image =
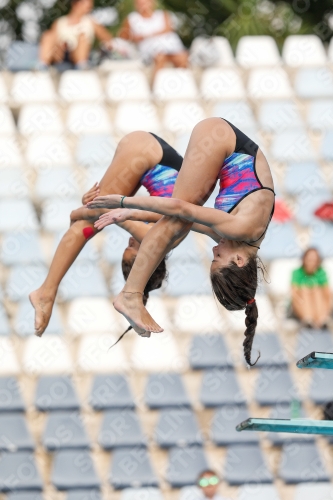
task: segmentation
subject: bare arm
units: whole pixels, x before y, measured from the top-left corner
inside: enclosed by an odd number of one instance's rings
[[[109,42],[112,38],[112,36],[110,32],[103,26],[97,23],[93,22],[95,35],[97,39],[101,41],[102,42]]]

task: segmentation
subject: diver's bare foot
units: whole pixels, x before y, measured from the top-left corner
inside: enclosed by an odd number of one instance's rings
[[[35,335],[41,337],[48,325],[52,312],[54,301],[54,297],[46,296],[40,288],[30,293],[29,298],[31,303],[35,310]]]
[[[144,306],[142,300],[142,295],[138,293],[121,292],[115,299],[113,303],[115,309],[123,315],[137,333],[143,336],[148,336],[146,332],[154,332],[159,333],[163,331],[163,330],[152,318]]]

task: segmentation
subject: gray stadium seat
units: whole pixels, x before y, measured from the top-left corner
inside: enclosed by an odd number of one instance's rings
[[[90,448],[90,442],[85,429],[80,413],[76,412],[52,412],[48,417],[42,438],[42,443],[45,449],[51,452],[56,450]]]
[[[129,236],[123,229],[116,225],[112,225],[106,232],[104,243],[102,251],[102,255],[107,262],[112,265],[119,265],[121,262],[124,250],[128,245]]]
[[[10,327],[6,311],[3,305],[0,302],[0,336],[6,336],[10,335]]]
[[[11,198],[17,196],[21,198],[29,198],[30,190],[26,176],[24,175],[25,171],[21,168],[12,166],[9,168],[2,168],[0,171],[0,195],[1,199],[6,198]]]
[[[183,406],[187,407],[191,406],[188,394],[187,393],[182,379],[180,375],[175,373],[169,373],[165,374],[161,373],[162,374],[151,374],[149,377],[146,385],[144,399],[147,406],[152,409]]]
[[[7,283],[6,290],[7,297],[12,301],[15,302],[25,299],[30,292],[40,287],[46,276],[46,268],[42,265],[17,265],[11,269]]]
[[[297,241],[297,237],[295,229],[292,223],[282,223],[272,222],[269,227],[265,238],[261,245],[261,248],[259,253],[261,258],[265,260],[273,260],[279,258],[284,258],[299,257],[301,254],[301,250]]]
[[[35,447],[33,439],[28,429],[25,417],[22,413],[0,413],[0,451],[33,451]]]
[[[307,115],[307,122],[309,127],[314,130],[327,130],[333,128],[333,99],[321,99],[319,100],[314,100],[309,103]]]
[[[258,118],[261,129],[271,132],[277,132],[289,128],[302,127],[303,123],[302,119],[295,103],[290,100],[278,100],[272,101],[263,102],[261,105]]]
[[[57,490],[94,489],[100,489],[100,482],[95,470],[95,468],[90,453],[85,450],[60,450],[55,453],[54,458],[51,476],[51,482]]]
[[[321,191],[326,189],[326,184],[319,164],[312,162],[305,162],[303,163],[292,163],[287,166],[287,168],[284,179],[285,188],[287,193],[291,195],[304,195],[310,193]]]
[[[323,369],[317,369],[312,371],[312,378],[309,390],[308,397],[314,404],[321,405],[332,401],[333,397],[333,393],[332,389],[333,385],[333,375],[332,371]]]
[[[327,331],[311,329],[305,329],[298,333],[297,339],[297,343],[294,355],[295,362],[314,351],[321,352],[333,352],[333,341],[331,333]]]
[[[173,488],[179,488],[190,485],[196,484],[198,474],[209,467],[207,461],[203,448],[196,446],[191,447],[180,447],[171,448],[169,452],[169,461],[166,476],[167,480]]]
[[[83,490],[77,489],[79,490],[75,490],[69,491],[65,499],[66,500],[103,500],[101,493],[97,490],[96,489],[88,490]]]
[[[59,168],[43,170],[38,173],[35,188],[35,196],[40,201],[50,198],[58,197],[64,199],[75,198],[80,196],[81,191],[78,185],[78,174],[71,167],[59,167]]]
[[[200,401],[202,405],[208,408],[211,407],[217,407],[227,405],[244,405],[246,401],[245,397],[238,383],[237,376],[233,370],[208,370],[204,372],[200,393]]]
[[[301,192],[297,197],[295,211],[295,216],[298,223],[304,226],[314,225],[315,226],[322,222],[315,215],[315,211],[325,202],[331,201],[331,195],[330,190],[326,189],[319,192]]]
[[[169,275],[165,290],[168,295],[176,297],[186,295],[211,294],[211,284],[208,271],[200,261],[196,261],[179,259],[171,260],[168,263],[168,269]]]
[[[264,458],[260,448],[257,444],[250,444],[246,445],[228,446],[224,471],[224,479],[231,485],[255,484],[272,483],[273,479],[271,472],[268,469]]]
[[[268,366],[288,366],[288,359],[277,334],[270,334],[259,334],[255,335],[253,345],[253,352],[255,353],[259,350],[261,355],[256,365],[257,368]]]
[[[114,489],[118,490],[133,487],[158,487],[158,481],[151,464],[147,450],[141,447],[142,448],[116,449],[112,455],[112,461],[109,476],[109,480]]]
[[[214,411],[210,432],[211,440],[218,446],[227,446],[235,444],[258,443],[259,439],[257,432],[236,432],[236,426],[243,421],[250,417],[247,408],[234,405],[227,405]]]
[[[320,221],[318,220],[312,224],[310,229],[311,235],[309,246],[315,246],[318,250],[320,254],[323,258],[329,258],[333,256],[333,227],[331,223],[324,221]]]
[[[267,484],[259,484],[261,485],[253,484],[247,484],[238,489],[238,493],[237,500],[282,500],[276,486],[271,485]]]
[[[25,490],[27,491],[31,490],[40,491],[43,487],[43,483],[36,465],[34,456],[31,452],[23,451],[18,452],[6,452],[0,455],[0,492],[19,491]]]
[[[21,394],[20,388],[17,381],[14,377],[0,377],[0,412],[10,412],[25,411],[25,406]]]
[[[223,102],[217,103],[214,107],[213,116],[218,116],[223,118],[234,124],[237,127],[243,129],[256,129],[257,127],[256,121],[252,111],[250,107],[246,102],[242,101],[232,101],[230,102]]]
[[[14,72],[18,71],[33,70],[38,62],[39,58],[38,56],[39,50],[38,44],[33,44],[22,41],[13,41],[10,45],[7,51],[6,58],[6,65],[8,70]]]
[[[109,134],[107,135],[94,135],[80,136],[77,147],[76,154],[76,159],[79,164],[86,167],[97,166],[106,169],[111,163],[116,147],[114,142]]]
[[[7,495],[6,500],[44,500],[42,495],[40,492],[36,492],[24,491],[22,492],[17,492],[11,493]]]
[[[123,375],[115,374],[108,375],[99,375],[95,376],[92,387],[90,397],[90,404],[94,410],[98,411],[101,410],[128,408],[129,409],[135,407],[134,399],[127,380]]]
[[[69,226],[71,212],[81,206],[82,206],[81,198],[77,197],[66,198],[62,199],[62,198],[53,196],[44,200],[42,204],[41,224],[44,230],[49,233],[56,233],[67,230]]]
[[[321,151],[322,157],[327,161],[332,161],[333,159],[333,130],[329,130],[325,133],[324,138],[322,144]]]
[[[76,391],[73,385],[72,379],[68,376],[44,376],[39,379],[37,385],[34,403],[38,411],[46,411],[79,410],[80,405]]]
[[[203,443],[202,436],[195,415],[191,409],[185,408],[180,409],[167,409],[161,410],[156,428],[155,427],[154,439],[159,446],[163,448],[168,448],[176,446],[183,447],[183,446],[202,445]]]
[[[294,484],[308,482],[320,482],[329,481],[330,477],[322,460],[315,443],[291,443],[283,447],[281,463],[279,470],[279,477],[287,484]]]
[[[315,154],[305,129],[301,128],[284,130],[277,132],[273,138],[270,151],[271,157],[278,161],[284,162],[310,161],[315,159]]]
[[[60,286],[60,291],[62,299],[68,301],[80,297],[90,296],[93,297],[108,297],[108,291],[103,274],[97,265],[88,260],[84,261],[81,261],[74,263],[64,278]]]
[[[161,492],[156,488],[129,488],[124,490],[123,490],[121,494],[120,500],[163,500],[164,497],[163,497]]]
[[[307,99],[333,97],[333,91],[332,74],[330,68],[321,67],[319,68],[307,68],[301,69],[297,72],[295,80],[295,87],[296,93],[300,98]]]
[[[134,410],[130,409],[120,409],[118,410],[110,410],[105,412],[98,438],[98,442],[101,447],[106,450],[122,447],[138,447],[147,445],[147,440],[142,431],[140,421]]]
[[[39,230],[39,225],[36,213],[30,200],[24,199],[11,198],[9,199],[0,200],[0,232],[5,232],[21,230],[23,229],[28,230]]]
[[[298,400],[300,399],[293,381],[287,368],[279,368],[273,367],[271,368],[263,368],[260,372],[259,376],[256,382],[255,391],[255,401],[261,406],[272,406],[278,404],[288,404],[294,399]]]
[[[313,441],[315,436],[306,434],[288,433],[281,433],[271,432],[267,434],[267,437],[273,446],[281,446],[287,443],[294,442],[307,441]],[[269,416],[269,418],[278,419],[288,419],[295,418],[292,413],[292,405],[278,405],[273,407]],[[305,412],[301,406],[300,409],[299,414],[296,418],[306,418]]]
[[[36,264],[40,263],[44,264],[45,260],[43,256],[38,233],[35,231],[30,231],[23,229],[19,232],[11,232],[6,234],[2,240],[1,249],[1,259],[4,265],[11,266],[21,264]]]
[[[333,487],[331,483],[307,483],[296,486],[295,490],[295,494],[292,500],[327,500],[333,497]]]
[[[34,324],[35,311],[30,302],[27,298],[19,302],[14,322],[14,330],[16,334],[22,337],[25,337],[29,335],[33,335],[35,331]],[[49,323],[45,332],[45,335],[49,334],[53,334],[60,335],[64,333],[64,329],[60,318],[59,309],[56,303],[53,308],[52,314]]]
[[[231,355],[227,347],[224,339],[222,335],[217,333],[211,333],[213,334],[197,335],[193,336],[189,352],[189,362],[192,369],[228,368],[226,367],[232,368],[233,366]]]

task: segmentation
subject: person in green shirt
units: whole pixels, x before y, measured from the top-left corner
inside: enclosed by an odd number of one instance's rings
[[[331,295],[328,283],[327,275],[325,271],[321,266],[321,258],[318,252],[315,248],[309,248],[304,253],[301,267],[293,271],[292,276],[292,308],[295,315],[305,326],[315,328],[326,328],[331,309]]]

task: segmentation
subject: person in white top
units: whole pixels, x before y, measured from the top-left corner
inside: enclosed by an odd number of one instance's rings
[[[191,487],[186,487],[182,489],[180,495],[179,500],[228,500],[219,495],[218,491],[220,483],[220,479],[214,471],[210,470],[204,470],[199,476],[197,482],[197,486]]]
[[[168,63],[172,63],[176,67],[186,68],[188,64],[188,54],[179,36],[174,32],[170,16],[168,12],[161,10],[155,10],[155,0],[135,0],[135,5],[136,11],[130,13],[125,20],[119,32],[120,37],[133,42],[137,44],[141,56],[146,63],[154,62],[154,74]]]
[[[85,69],[88,65],[88,61],[91,48],[95,38],[103,42],[108,46],[111,42],[112,36],[106,28],[96,23],[90,15],[94,5],[93,0],[71,0],[71,8],[69,14],[61,17],[55,21],[49,30],[43,33],[40,43],[39,69],[43,69],[54,63],[62,62],[68,54],[69,60],[79,69]]]

